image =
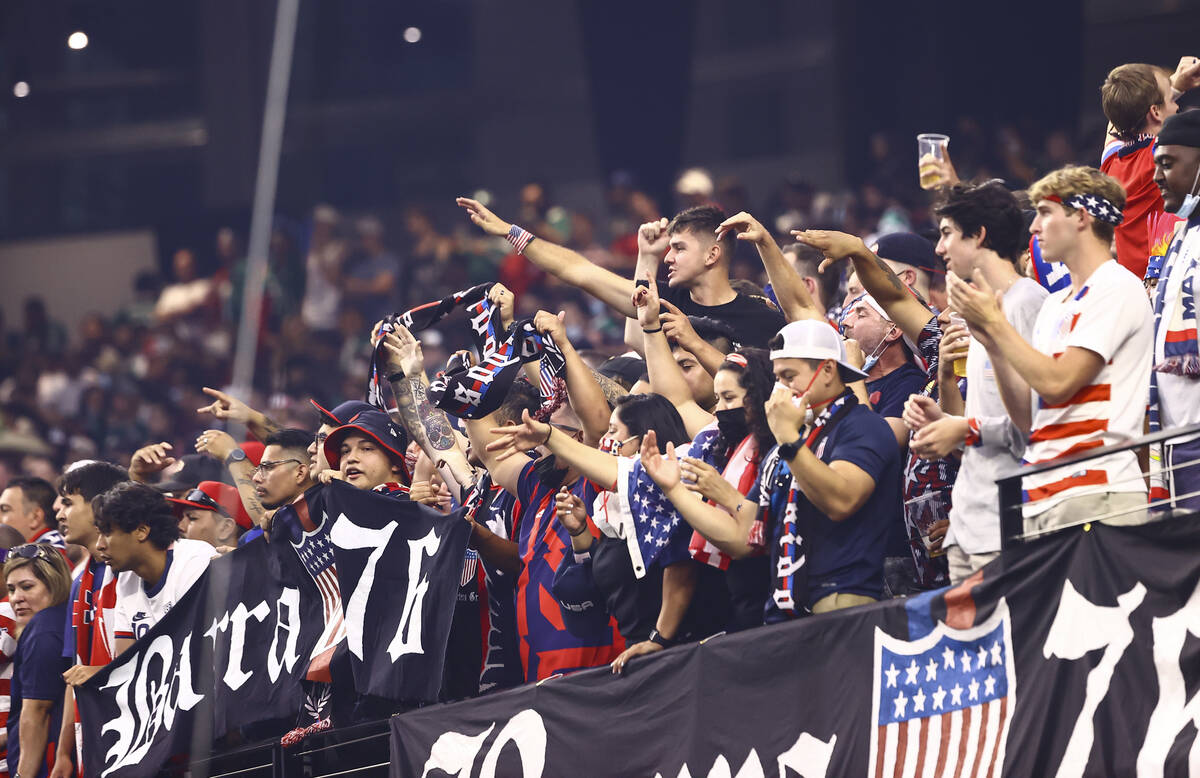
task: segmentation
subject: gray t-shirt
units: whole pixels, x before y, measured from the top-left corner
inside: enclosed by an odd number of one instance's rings
[[[1025,442],[1024,437],[1012,423],[1002,401],[991,361],[985,348],[977,339],[971,339],[967,360],[967,393],[965,401],[965,415],[977,423],[981,444],[966,447],[953,489],[949,529],[944,542],[946,546],[957,544],[963,551],[974,554],[998,551],[1001,546],[997,478],[1010,474],[1019,468]],[[1027,278],[1019,278],[1003,296],[1003,309],[1006,317],[1025,341],[1032,342],[1034,325],[1047,292],[1039,283]]]

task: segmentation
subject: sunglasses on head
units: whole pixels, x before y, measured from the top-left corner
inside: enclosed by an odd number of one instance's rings
[[[37,558],[50,559],[53,552],[47,545],[39,543],[28,543],[16,546],[9,549],[0,549],[0,562],[13,558],[33,559]]]
[[[205,492],[199,489],[195,489],[188,493],[185,499],[190,502],[197,503],[217,512],[226,517],[230,517],[229,512]]]

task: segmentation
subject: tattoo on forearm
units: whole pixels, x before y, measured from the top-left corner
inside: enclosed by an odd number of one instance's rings
[[[411,393],[417,404],[417,414],[432,447],[437,450],[442,451],[452,448],[455,443],[453,429],[445,412],[432,406],[428,400],[424,383],[420,378],[410,379]]]
[[[255,486],[251,478],[247,477],[239,476],[235,478],[243,505],[253,520],[257,523],[266,510],[256,496]]]
[[[887,264],[883,259],[875,255],[872,255],[873,260],[880,271],[887,279],[894,289],[898,292],[905,292],[905,287],[893,270]]]

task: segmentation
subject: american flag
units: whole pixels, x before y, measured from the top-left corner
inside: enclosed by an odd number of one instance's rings
[[[1012,645],[1007,604],[1002,598],[990,618],[973,628],[958,630],[940,622],[927,636],[913,641],[898,640],[876,629],[873,714],[876,732],[871,742],[871,776],[956,776],[966,778],[1002,775],[1006,737],[1015,701],[1015,680],[1011,650]]]
[[[292,540],[292,545],[299,559],[314,581],[321,596],[324,621],[324,628],[312,653],[308,676],[310,680],[329,681],[329,662],[337,645],[346,638],[346,631],[343,610],[332,545],[329,536],[330,521],[327,514],[319,526],[303,532],[299,540]],[[300,508],[301,502],[292,507]],[[304,511],[307,515],[307,505]]]
[[[682,544],[690,534],[677,530],[683,520],[670,502],[641,466],[640,458],[622,458],[618,460],[619,471],[616,492],[601,492],[596,498],[592,513],[593,522],[608,536],[625,540],[630,549],[634,572],[637,578],[644,577],[648,568],[666,551],[682,552]],[[633,546],[638,550],[635,557]]]

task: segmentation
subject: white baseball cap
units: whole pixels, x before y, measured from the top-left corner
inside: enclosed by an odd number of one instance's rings
[[[780,348],[772,349],[769,356],[772,360],[790,358],[804,359],[831,360],[837,363],[841,379],[846,383],[867,379],[867,374],[847,363],[845,347],[841,335],[826,322],[814,320],[801,320],[788,323],[779,331],[778,336],[782,338],[783,342]]]

